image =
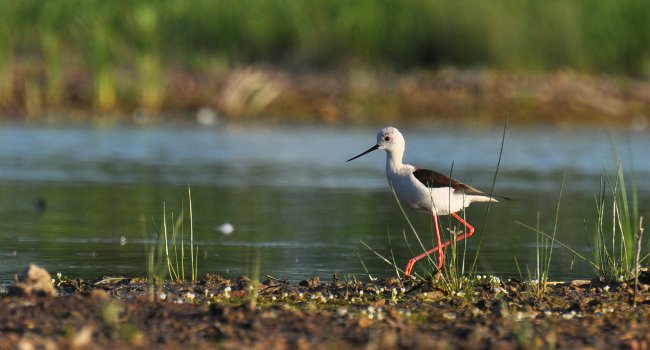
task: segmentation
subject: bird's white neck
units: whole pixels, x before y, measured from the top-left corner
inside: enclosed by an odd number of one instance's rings
[[[402,160],[403,156],[403,151],[394,151],[392,152],[387,152],[386,165],[386,169],[387,173],[390,173],[397,174],[403,166]]]

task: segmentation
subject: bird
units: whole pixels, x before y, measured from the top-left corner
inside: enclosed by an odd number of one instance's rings
[[[438,223],[438,215],[451,215],[465,227],[465,232],[454,239],[458,241],[471,237],[475,231],[474,227],[457,214],[472,203],[477,202],[499,202],[494,196],[489,195],[478,189],[435,171],[402,163],[405,150],[405,139],[397,128],[389,126],[381,129],[377,133],[376,144],[367,150],[347,160],[349,162],[376,150],[386,150],[386,175],[390,186],[392,186],[399,201],[404,205],[418,212],[432,215],[436,232],[437,246],[409,260],[404,271],[405,276],[410,276],[416,262],[427,256],[437,252],[437,265],[438,269],[437,278],[439,279],[444,260],[443,248],[449,245],[451,241],[442,243]]]

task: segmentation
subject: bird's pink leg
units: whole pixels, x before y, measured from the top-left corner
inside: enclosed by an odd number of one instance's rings
[[[440,271],[443,265],[444,259],[444,255],[443,248],[447,246],[451,242],[447,242],[444,244],[442,244],[441,237],[439,231],[439,227],[437,214],[433,212],[433,216],[436,233],[437,242],[437,246],[432,249],[425,252],[409,260],[405,269],[405,275],[409,276],[415,263],[425,257],[437,251],[438,253],[438,271],[437,278],[440,279]]]
[[[458,236],[455,240],[458,241],[469,237],[472,236],[475,230],[473,226],[468,223],[457,214],[455,213],[450,214],[454,217],[461,223],[466,227],[466,233]]]
[[[434,222],[436,226],[436,233],[438,242],[438,246],[431,249],[409,260],[405,269],[405,275],[409,276],[415,263],[425,257],[437,251],[438,253],[438,272],[437,279],[440,275],[440,270],[442,266],[444,259],[444,254],[442,249],[449,245],[452,241],[448,241],[443,244],[441,244],[440,234],[439,233],[437,215],[434,214]],[[475,231],[474,227],[463,219],[456,213],[450,214],[466,227],[466,233],[458,236],[455,240],[458,241],[465,239],[473,235],[474,231]]]
[[[442,268],[444,260],[444,256],[443,247],[439,230],[438,217],[436,213],[434,212],[433,214],[434,222],[436,229],[436,234],[438,249],[438,271],[436,277],[439,281],[440,277],[440,272]]]

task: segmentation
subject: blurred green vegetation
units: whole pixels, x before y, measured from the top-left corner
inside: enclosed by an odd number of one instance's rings
[[[387,67],[398,71],[426,67],[487,67],[509,71],[543,71],[566,68],[587,73],[607,73],[646,77],[650,75],[650,2],[641,0],[600,1],[586,0],[506,0],[502,1],[402,0],[228,0],[154,1],[46,0],[0,0],[0,107],[23,101],[28,112],[38,113],[41,109],[68,103],[91,106],[100,111],[112,111],[120,104],[135,105],[153,112],[162,109],[165,100],[166,72],[173,66],[200,73],[210,70],[259,63],[277,64],[300,69],[337,67],[343,65],[365,65]],[[92,92],[72,90],[79,85],[88,85]]]

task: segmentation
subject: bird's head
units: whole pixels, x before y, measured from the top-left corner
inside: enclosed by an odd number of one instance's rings
[[[391,152],[399,149],[403,150],[405,145],[405,141],[402,135],[399,130],[393,127],[387,127],[380,129],[377,135],[377,143],[378,149],[385,150]]]
[[[380,129],[377,135],[377,143],[373,146],[367,150],[360,154],[347,160],[346,162],[356,159],[366,154],[378,149],[382,150],[386,150],[388,152],[403,151],[405,147],[405,141],[402,135],[399,130],[393,127],[385,127]]]

